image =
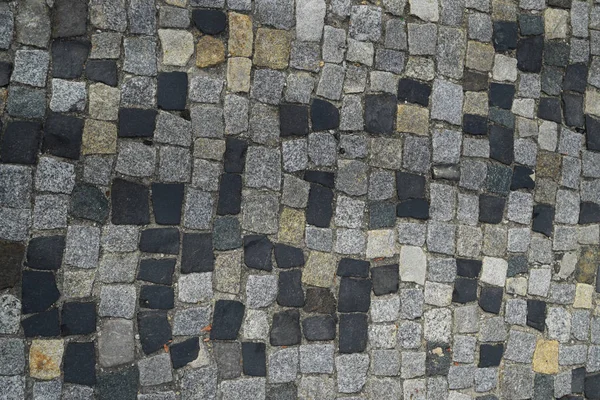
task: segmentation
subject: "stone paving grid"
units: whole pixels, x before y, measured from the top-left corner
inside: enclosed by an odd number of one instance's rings
[[[600,399],[600,329],[598,268],[600,264],[600,0],[386,0],[368,3],[348,0],[0,0],[0,398],[7,399],[453,399]]]

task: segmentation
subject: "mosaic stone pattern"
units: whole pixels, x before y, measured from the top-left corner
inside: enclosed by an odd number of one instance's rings
[[[35,0],[0,0],[0,399],[69,400],[215,400],[372,399],[453,400],[600,399],[600,99],[600,0]]]

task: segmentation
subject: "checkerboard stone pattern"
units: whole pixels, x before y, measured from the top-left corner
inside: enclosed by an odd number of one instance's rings
[[[375,399],[451,400],[600,399],[600,121],[600,0],[0,0],[0,399],[212,400]]]

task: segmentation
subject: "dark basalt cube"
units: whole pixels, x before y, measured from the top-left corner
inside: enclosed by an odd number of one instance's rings
[[[23,319],[21,323],[25,337],[55,337],[60,335],[59,310],[53,307],[51,310],[31,315],[30,317]]]
[[[474,135],[484,135],[488,133],[488,121],[486,117],[478,115],[466,114],[463,117],[463,132]]]
[[[279,107],[280,136],[284,137],[289,136],[304,136],[308,135],[309,128],[308,119],[308,108],[307,106],[292,104],[281,104]]]
[[[413,218],[423,220],[429,219],[429,204],[426,200],[422,199],[409,199],[399,202],[396,208],[396,213],[397,217],[406,218]]]
[[[222,250],[220,251],[236,249],[242,247],[241,227],[240,224],[239,219],[232,216],[226,216],[222,217],[219,217],[214,220],[213,227],[213,245],[215,250]]]
[[[425,198],[425,190],[426,182],[425,177],[421,175],[397,171],[396,174],[396,183],[397,195],[399,200],[411,199],[416,198],[420,199]]]
[[[53,305],[59,299],[60,294],[57,288],[54,274],[51,272],[25,270],[22,274],[22,313],[27,314],[45,311]]]
[[[539,35],[544,34],[544,23],[541,15],[523,14],[518,14],[518,19],[520,32],[522,36]]]
[[[553,121],[559,124],[562,122],[561,117],[562,114],[561,109],[561,104],[559,98],[547,97],[542,97],[539,101],[537,117],[543,119]]]
[[[447,343],[443,343],[427,342],[426,365],[426,376],[447,376],[451,365],[452,365],[452,352],[450,347]]]
[[[526,324],[531,327],[541,332],[543,332],[545,328],[546,310],[546,303],[542,301],[529,299],[527,302],[527,315]]]
[[[481,309],[485,311],[490,313],[499,314],[502,305],[503,289],[499,287],[494,287],[486,286],[481,288],[479,299],[479,305]]]
[[[53,40],[51,51],[52,53],[52,78],[75,79],[81,77],[89,52],[91,48],[91,44],[87,41],[77,40]]]
[[[139,372],[137,366],[133,365],[113,372],[101,372],[98,377],[98,382],[96,386],[97,400],[103,400],[121,399],[124,400],[135,400],[137,396],[139,377]]]
[[[600,119],[595,118],[589,115],[585,115],[586,129],[586,145],[588,150],[600,151]]]
[[[512,130],[515,128],[515,116],[510,110],[506,110],[498,107],[490,107],[488,116],[490,121]]]
[[[310,287],[306,289],[305,305],[303,308],[304,311],[310,313],[314,312],[324,314],[333,314],[336,310],[337,305],[336,300],[333,294],[329,289],[323,288],[316,288]]]
[[[315,183],[322,185],[329,188],[334,188],[335,184],[335,174],[331,172],[310,170],[306,170],[304,173],[303,179],[308,182]]]
[[[174,259],[154,259],[150,258],[141,260],[137,277],[136,279],[159,284],[170,285],[172,284],[172,276],[175,268],[176,260]]]
[[[517,66],[520,71],[526,72],[539,73],[542,67],[542,59],[544,44],[543,36],[538,36],[526,37],[519,39],[517,47]]]
[[[335,129],[339,126],[340,118],[339,111],[335,105],[327,101],[319,99],[313,99],[310,109],[312,129],[312,131],[319,131]]]
[[[585,383],[586,371],[585,367],[580,367],[572,370],[571,383],[571,391],[574,393],[583,393],[585,389]]]
[[[313,183],[310,188],[306,213],[306,223],[319,227],[325,228],[329,226],[333,213],[332,203],[333,199],[333,192],[331,189]]]
[[[219,183],[219,195],[217,209],[217,215],[235,215],[239,214],[241,210],[242,192],[242,178],[240,174],[226,173],[221,175],[221,179]]]
[[[167,311],[140,311],[137,316],[138,320],[138,328],[142,349],[145,354],[150,354],[160,349],[172,339],[171,328],[167,318]]]
[[[244,304],[237,301],[229,300],[218,300],[215,304],[212,327],[210,335],[211,340],[234,340],[236,339],[241,326],[245,308]]]
[[[63,358],[63,366],[64,382],[69,383],[85,385],[94,385],[96,382],[96,373],[95,368],[96,360],[95,347],[93,342],[67,342]]]
[[[183,233],[182,246],[181,273],[204,272],[210,272],[214,270],[214,255],[212,234],[208,233]]]
[[[503,109],[510,110],[512,106],[513,100],[515,93],[515,89],[514,85],[509,84],[495,83],[491,83],[489,93],[489,105],[499,107]]]
[[[215,342],[212,347],[213,349],[213,355],[217,368],[217,377],[222,380],[239,378],[242,373],[242,352],[240,342]]]
[[[510,167],[502,165],[494,164],[489,164],[487,169],[487,173],[485,183],[485,188],[488,192],[505,196],[509,194],[513,171]]]
[[[156,285],[143,285],[140,290],[139,301],[140,307],[152,309],[159,309],[166,310],[174,308],[174,291],[171,287]]]
[[[86,76],[90,81],[99,82],[103,83],[110,86],[117,86],[118,80],[118,74],[116,61],[112,60],[89,60],[86,64],[85,70]]]
[[[555,211],[553,206],[546,204],[536,204],[533,209],[533,219],[532,230],[543,234],[549,237],[552,235],[553,225]]]
[[[295,310],[286,310],[274,314],[270,336],[270,343],[274,346],[290,346],[300,344],[301,340],[301,334],[299,318],[300,318],[299,311]],[[214,323],[213,325],[213,332],[214,330]]]
[[[250,268],[269,271],[272,271],[272,257],[271,257],[273,245],[267,236],[263,235],[250,235],[245,237],[244,238],[244,263]]]
[[[29,241],[27,252],[26,265],[32,268],[46,270],[55,270],[59,269],[62,263],[62,257],[65,246],[65,236],[45,236],[33,238]]]
[[[587,224],[596,223],[600,222],[600,205],[592,202],[580,202],[580,210],[578,224]],[[600,279],[598,281],[600,284]]]
[[[244,169],[246,153],[248,148],[248,142],[244,140],[236,138],[228,137],[226,140],[226,148],[224,156],[224,171],[227,173],[242,173]]]
[[[153,137],[156,121],[157,111],[148,109],[122,108],[119,110],[118,133],[118,137]]]
[[[582,63],[575,63],[567,66],[565,75],[563,83],[563,89],[567,91],[572,91],[580,93],[584,93],[587,85],[588,69],[587,65]]]
[[[104,192],[95,186],[83,183],[76,183],[71,195],[69,211],[69,215],[73,217],[95,221],[103,225],[108,218],[109,212],[109,201]]]
[[[342,258],[338,264],[337,273],[338,276],[349,277],[368,278],[369,272],[369,268],[370,264],[368,261],[351,259],[352,258]]]
[[[339,327],[339,353],[356,353],[365,351],[368,338],[368,319],[367,314],[357,313],[351,314],[340,314]]]
[[[111,192],[112,214],[112,223],[118,225],[118,224],[135,225],[144,225],[150,223],[149,210],[149,203],[148,199],[149,193],[148,187],[143,185],[117,178],[113,182]]]
[[[51,154],[55,156],[78,160],[79,159],[81,146],[84,122],[83,119],[78,118],[55,113],[52,113],[47,117],[44,128],[43,152]]]
[[[0,240],[0,290],[15,287],[21,276],[22,264],[25,251],[23,243]]]
[[[569,61],[570,52],[570,48],[569,44],[564,42],[561,40],[551,40],[545,42],[544,49],[544,63],[548,65],[560,67],[566,67]]]
[[[396,220],[396,205],[392,202],[378,201],[370,202],[368,206],[369,212],[369,229],[376,229],[395,226]]]
[[[473,70],[466,69],[464,72],[463,81],[463,89],[466,91],[483,91],[488,89],[488,75],[485,73]]]
[[[341,279],[338,298],[338,312],[368,312],[370,306],[370,302],[371,281],[366,279],[347,278],[345,277]]]
[[[300,267],[305,264],[304,253],[303,255],[302,249],[293,247],[288,245],[278,243],[274,245],[274,251],[276,263],[279,268],[287,268]]]
[[[504,352],[504,344],[481,344],[479,348],[479,360],[478,367],[481,368],[495,367],[499,366]]]
[[[492,40],[496,52],[504,52],[516,48],[517,44],[518,30],[517,23],[510,21],[493,21],[493,36]]]
[[[277,301],[280,306],[289,307],[303,307],[305,302],[301,279],[303,271],[295,269],[296,270],[282,271],[279,273],[278,286],[279,288],[277,297]]]
[[[429,99],[431,92],[431,86],[425,83],[410,79],[400,79],[398,85],[398,100],[412,103],[416,103],[422,105],[426,107],[429,105]]]
[[[9,83],[13,68],[13,64],[9,62],[3,61],[1,62],[0,63],[0,87],[3,87],[8,85]]]
[[[199,338],[192,338],[186,340],[182,342],[171,344],[169,349],[169,353],[171,357],[171,361],[175,369],[181,368],[198,358],[199,350]]]
[[[593,400],[600,399],[600,373],[593,373],[595,374],[590,374],[586,376],[584,382],[585,394],[586,398]]]
[[[532,177],[534,176],[534,172],[531,168],[519,165],[514,166],[511,184],[510,190],[527,189],[532,189],[535,187],[535,183]]]
[[[157,103],[158,107],[164,110],[184,110],[186,105],[187,98],[188,76],[186,72],[177,72],[162,72],[158,74],[157,83]]]
[[[142,230],[139,245],[139,250],[143,252],[169,254],[178,254],[179,252],[180,236],[178,228],[153,228]]]
[[[479,197],[479,222],[486,223],[497,224],[501,222],[503,217],[506,200],[504,198],[497,196],[482,194]]]
[[[489,133],[490,157],[504,164],[510,165],[514,160],[514,139],[512,130],[501,126],[491,125]]]
[[[399,264],[394,264],[392,265],[388,265],[371,268],[371,276],[373,284],[373,293],[377,296],[393,293],[397,293],[399,286]]]
[[[306,318],[302,321],[302,330],[304,335],[307,340],[316,341],[326,341],[335,339],[336,335],[336,322],[332,315],[320,315]],[[353,315],[351,314],[343,314],[346,315]]]
[[[178,225],[181,220],[181,212],[184,193],[184,184],[175,184],[153,183],[151,187],[152,191],[152,201],[155,218],[156,223],[162,225]]]
[[[469,278],[478,278],[482,267],[482,261],[478,260],[464,259],[456,258],[457,271],[457,275],[462,277]]]
[[[56,0],[52,9],[52,37],[64,37],[81,36],[86,34],[87,28],[88,7],[86,0]]]
[[[389,94],[365,95],[365,130],[370,133],[379,134],[385,134],[392,133],[397,110],[397,101],[396,96]]]
[[[72,335],[85,335],[93,333],[96,331],[96,304],[93,302],[69,302],[63,304],[61,318],[61,331],[63,336]]]
[[[242,347],[243,371],[245,375],[252,376],[266,376],[266,346],[264,343],[244,342],[243,341]]]
[[[562,97],[563,111],[564,116],[565,124],[571,127],[583,127],[585,123],[584,117],[583,100],[583,95],[579,94],[571,93],[563,93]]]
[[[477,292],[478,284],[477,280],[473,279],[465,278],[461,277],[457,277],[454,283],[454,287],[452,295],[452,301],[458,303],[465,303],[472,302],[477,300]]]
[[[507,277],[513,277],[519,274],[523,273],[527,273],[529,269],[528,266],[528,261],[526,255],[518,255],[516,256],[511,256],[508,260],[508,264]]]
[[[225,13],[219,10],[197,9],[192,10],[192,19],[196,27],[203,33],[210,35],[214,35],[218,34],[222,32],[226,29],[226,17]]]
[[[42,124],[37,122],[21,121],[9,121],[3,134],[0,149],[0,160],[4,163],[35,164],[36,162],[42,136]]]

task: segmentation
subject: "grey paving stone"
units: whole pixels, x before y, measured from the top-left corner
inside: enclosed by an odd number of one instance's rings
[[[281,156],[280,151],[264,147],[254,146],[250,146],[247,150],[245,171],[246,185],[250,187],[254,187],[258,188],[263,187],[276,190],[280,189],[281,173],[280,165],[281,161]]]
[[[286,101],[291,102],[296,102],[306,104],[310,103],[310,96],[315,84],[315,80],[310,74],[303,72],[298,72],[296,73],[291,73],[287,76],[285,92],[284,96]]]
[[[403,163],[403,167],[410,171],[423,173],[429,170],[431,156],[431,152],[429,148],[429,141],[427,138],[411,136],[407,136],[405,139],[402,159]]]
[[[275,107],[266,105],[261,103],[256,103],[252,105],[250,113],[250,129],[252,140],[258,143],[272,145],[276,144],[280,133],[279,124],[279,112]]]
[[[223,136],[225,129],[223,115],[223,107],[212,105],[198,105],[191,107],[190,112],[194,137],[205,137],[218,138]]]
[[[126,37],[123,39],[124,57],[123,70],[138,75],[155,76],[157,73],[157,64],[156,66],[157,55],[156,51],[157,43],[156,39],[151,37]]]
[[[336,181],[336,189],[337,189],[347,194],[356,196],[366,194],[368,190],[367,181],[367,167],[365,163],[358,161],[338,160],[338,171]]]
[[[249,113],[249,103],[248,99],[237,95],[230,94],[225,96],[223,113],[225,124],[225,134],[238,134],[247,130],[249,126],[249,121],[248,117]]]
[[[99,316],[122,318],[130,319],[134,316],[136,305],[136,293],[135,286],[131,285],[103,285],[100,291]]]
[[[421,24],[415,23],[407,23],[408,31],[408,43],[409,53],[412,55],[434,55],[436,51],[437,39],[437,26],[432,23]]]
[[[174,315],[173,322],[173,327],[172,329],[173,335],[184,336],[198,335],[205,327],[210,325],[211,319],[211,306],[205,306],[203,307],[196,307],[177,310]]]
[[[22,339],[14,338],[0,338],[0,374],[5,375],[14,375],[23,374],[25,367],[25,344]]]
[[[255,71],[254,78],[250,94],[252,98],[267,104],[272,104],[274,105],[279,104],[285,83],[285,76],[282,72],[266,69],[263,69]]]
[[[18,50],[15,55],[13,70],[11,77],[11,81],[38,87],[45,87],[47,77],[49,62],[49,54],[47,51],[39,50]],[[6,13],[0,14],[0,15],[5,16],[8,14]]]
[[[257,0],[255,7],[256,7],[256,16],[261,23],[273,26],[280,29],[290,29],[293,25],[295,21],[294,14],[294,2],[286,0],[282,2],[278,2],[274,0]]]
[[[127,141],[120,144],[119,151],[115,167],[115,170],[120,173],[136,177],[148,177],[154,174],[156,166],[156,148],[146,145],[141,142],[131,142]]]
[[[438,45],[436,57],[438,62],[438,70],[442,75],[457,79],[462,78],[464,65],[464,58],[466,50],[466,46],[465,42],[466,34],[462,29],[440,26],[438,33]]]
[[[314,373],[329,374],[333,373],[334,367],[334,346],[331,344],[308,344],[299,346],[299,357],[300,373]]]
[[[182,275],[179,277],[178,284],[178,297],[179,301],[187,303],[195,303],[208,301],[213,297],[212,280],[212,274],[209,272],[204,272],[200,273],[194,273]]]
[[[367,375],[367,371],[369,367],[369,357],[365,354],[348,354],[337,356],[335,360],[337,375],[337,380],[338,392],[345,393],[355,393],[361,390],[366,383]]]
[[[323,45],[322,50],[324,62],[339,63],[343,61],[346,44],[346,33],[344,29],[339,29],[329,25],[325,25],[323,33]]]
[[[339,129],[345,131],[360,131],[364,129],[363,108],[361,100],[359,96],[348,95],[344,97],[340,114],[340,125]]]
[[[21,376],[0,376],[0,389],[2,390],[3,396],[9,399],[20,399],[25,398],[25,377]]]
[[[129,106],[149,108],[156,107],[157,82],[155,78],[139,76],[132,76],[134,77],[125,78],[121,87],[121,106]]]
[[[60,380],[52,380],[48,381],[38,381],[34,383],[33,388],[33,400],[57,400],[61,399],[63,385]]]
[[[271,234],[277,232],[278,224],[279,195],[273,192],[267,192],[245,191],[242,193],[243,203],[242,228],[257,233]]]
[[[268,378],[270,383],[282,383],[294,381],[298,372],[299,364],[299,351],[297,347],[295,348],[287,348],[279,350],[271,354],[268,361],[269,369],[268,368],[269,373]]]
[[[349,35],[357,40],[366,41],[378,41],[381,35],[382,27],[382,15],[381,8],[377,7],[362,5],[358,5],[356,6],[352,6],[351,10]]]
[[[476,338],[471,336],[455,335],[453,343],[453,362],[466,363],[468,364],[473,362],[475,358]]]
[[[384,44],[386,48],[398,50],[407,50],[407,42],[406,23],[400,19],[392,18],[387,21],[385,25],[385,37]],[[399,1],[394,3],[400,3]]]
[[[111,367],[131,362],[134,360],[134,352],[135,348],[134,337],[134,327],[132,321],[124,319],[106,319],[99,328],[98,349],[99,363],[104,367]]]
[[[98,277],[102,282],[109,283],[128,283],[133,282],[139,259],[138,255],[134,253],[112,253],[104,252],[99,262]]]
[[[191,122],[183,118],[168,112],[159,111],[156,121],[156,128],[154,132],[154,140],[159,143],[183,146],[191,146],[192,127]]]

